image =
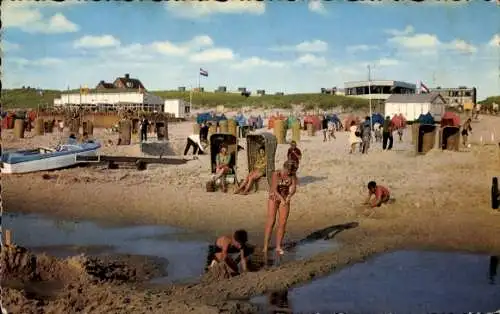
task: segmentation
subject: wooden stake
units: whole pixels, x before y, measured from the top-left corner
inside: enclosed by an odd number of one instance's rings
[[[11,246],[12,244],[12,236],[11,231],[10,229],[6,229],[5,232],[5,245],[7,246]]]

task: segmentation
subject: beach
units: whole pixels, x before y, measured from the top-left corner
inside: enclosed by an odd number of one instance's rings
[[[223,309],[233,312],[252,312],[251,307],[240,300],[269,291],[302,283],[378,253],[400,249],[421,249],[500,254],[500,212],[492,210],[490,196],[491,178],[500,174],[500,117],[481,116],[472,124],[473,132],[469,139],[472,146],[456,152],[435,149],[424,155],[417,155],[411,143],[411,130],[407,127],[401,144],[395,134],[393,151],[383,151],[380,143],[373,143],[368,155],[348,154],[348,132],[337,132],[337,138],[324,143],[321,131],[311,138],[303,130],[298,147],[302,150],[303,158],[298,172],[299,184],[297,194],[293,198],[287,228],[287,241],[297,240],[316,230],[332,225],[359,222],[359,227],[341,233],[336,237],[342,244],[342,249],[334,252],[324,252],[305,261],[293,261],[276,268],[241,275],[228,281],[169,286],[156,290],[131,289],[120,285],[86,282],[82,287],[90,293],[67,296],[80,301],[83,312],[106,311],[144,313],[218,312]],[[209,233],[215,237],[242,228],[248,230],[251,242],[261,245],[266,214],[267,193],[263,191],[244,196],[205,191],[205,184],[210,178],[210,157],[205,155],[181,165],[149,165],[147,170],[139,171],[132,167],[110,170],[103,166],[69,169],[51,172],[20,175],[2,175],[3,202],[6,212],[35,213],[77,220],[93,220],[110,224],[161,224]],[[376,209],[372,215],[364,216],[361,204],[367,194],[366,184],[371,180],[388,187],[396,201]],[[2,130],[2,149],[28,148],[54,145],[68,134],[55,133],[42,136],[17,140],[13,139],[11,130]],[[95,138],[103,143],[102,154],[136,156],[141,154],[138,145],[122,146],[108,145],[109,140],[116,142],[117,136],[104,129],[95,129]],[[192,129],[192,121],[169,124],[170,154],[181,154]],[[246,150],[238,154],[238,174],[242,179],[247,173]],[[68,310],[71,302],[54,301],[43,306],[45,310]],[[280,168],[286,158],[287,145],[278,145],[275,168]],[[8,288],[4,300],[13,305],[15,300],[13,290]],[[96,305],[92,298],[101,294],[102,305]],[[246,147],[245,140],[240,140],[240,145]]]

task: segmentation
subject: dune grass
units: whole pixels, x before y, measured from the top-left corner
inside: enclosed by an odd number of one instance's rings
[[[500,96],[491,96],[479,102],[479,104],[488,108],[491,108],[493,105],[493,103],[499,104],[500,106]]]
[[[254,96],[246,97],[236,93],[196,92],[192,94],[192,102],[195,107],[214,107],[218,105],[223,105],[229,108],[237,108],[247,106],[254,107],[277,108],[287,109],[294,105],[303,105],[307,109],[312,109],[317,108],[325,110],[336,107],[358,109],[368,106],[368,101],[364,99],[333,95],[321,94],[302,94],[274,95]],[[3,109],[21,108],[25,109],[36,108],[40,105],[52,105],[54,99],[60,97],[62,91],[54,90],[43,90],[42,96],[34,89],[11,89],[2,91],[2,103]],[[186,102],[190,100],[190,92],[168,91],[152,91],[150,92],[165,99],[184,99]],[[78,90],[72,90],[71,92],[78,92]]]

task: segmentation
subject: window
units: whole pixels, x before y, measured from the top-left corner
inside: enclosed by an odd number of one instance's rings
[[[471,97],[472,94],[471,91],[465,91],[464,94],[465,97]]]
[[[126,85],[128,88],[132,88],[133,86],[132,82],[128,81],[126,84]]]

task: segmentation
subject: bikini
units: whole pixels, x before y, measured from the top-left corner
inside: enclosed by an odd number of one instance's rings
[[[280,195],[284,198],[286,198],[289,194],[289,189],[292,183],[292,179],[290,177],[288,178],[283,178],[280,173],[278,173],[279,179],[277,186],[277,193]],[[271,193],[270,198],[274,198],[276,196],[272,194]]]

